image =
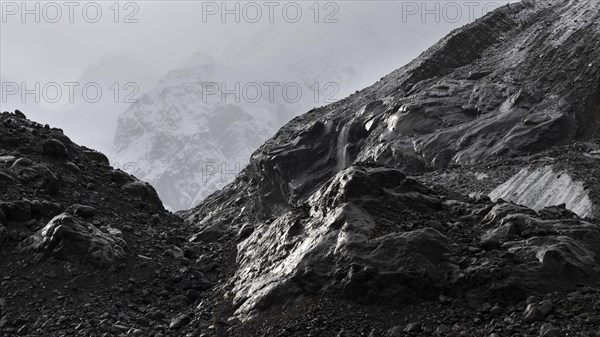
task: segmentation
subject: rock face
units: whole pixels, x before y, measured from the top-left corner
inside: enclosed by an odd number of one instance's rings
[[[564,204],[566,208],[574,212],[581,217],[596,217],[600,215],[598,205],[593,203],[586,188],[582,182],[574,181],[572,177],[566,172],[555,172],[550,165],[530,171],[526,167],[503,184],[490,193],[490,197],[494,200],[500,198],[514,202],[514,203],[526,205],[535,210],[539,210],[545,207]]]
[[[406,59],[410,49],[399,43],[389,43],[411,33],[405,30],[397,31],[397,13],[402,9],[402,5],[389,3],[383,8],[353,3],[339,3],[326,9],[340,11],[340,24],[308,24],[299,29],[293,25],[272,23],[261,29],[236,32],[236,42],[228,44],[222,50],[206,49],[194,55],[164,76],[157,85],[120,116],[110,156],[114,162],[131,164],[136,176],[151,183],[156,189],[167,207],[174,210],[181,210],[193,207],[210,194],[234,180],[237,174],[248,164],[251,154],[289,120],[315,107],[336,101],[370,83],[397,66],[398,59]],[[419,44],[436,35],[450,24],[443,24],[434,29],[426,29]]]
[[[446,275],[453,267],[442,262],[451,249],[449,240],[432,227],[403,232],[397,230],[403,225],[385,217],[397,212],[422,212],[435,213],[441,206],[439,197],[425,187],[406,177],[400,171],[389,169],[352,167],[341,172],[312,196],[306,205],[283,214],[271,223],[259,226],[249,238],[240,243],[238,261],[240,266],[234,278],[234,304],[239,307],[238,312],[244,313],[252,309],[264,308],[306,290],[331,292],[365,303],[380,303],[384,300],[395,304],[411,302],[420,297],[432,297]],[[394,211],[382,213],[382,209]],[[384,203],[375,200],[388,200]]]
[[[120,335],[147,336],[213,334],[219,336],[427,336],[439,334],[458,336],[596,336],[600,328],[600,221],[591,214],[600,199],[599,166],[600,79],[598,62],[600,49],[600,3],[593,1],[543,1],[526,1],[503,7],[446,37],[413,62],[343,101],[311,111],[291,121],[254,153],[250,163],[234,181],[193,209],[174,215],[164,210],[152,187],[107,164],[106,157],[72,143],[63,133],[10,113],[0,114],[0,283],[0,335]],[[113,272],[96,267],[117,264]]]
[[[291,121],[256,151],[237,179],[194,209],[183,213],[187,222],[201,232],[219,232],[239,236],[237,261],[239,266],[230,282],[230,296],[240,318],[256,317],[269,308],[310,294],[325,295],[361,303],[375,303],[383,296],[393,305],[423,300],[444,293],[459,297],[514,296],[576,288],[578,284],[592,284],[598,280],[598,224],[580,219],[595,214],[598,198],[597,177],[585,178],[575,173],[578,162],[595,173],[595,150],[577,149],[578,161],[572,161],[571,147],[597,147],[600,94],[600,4],[593,1],[525,1],[501,8],[447,36],[409,64],[371,86],[336,103],[313,110]],[[519,172],[530,158],[538,162],[530,171]],[[488,192],[497,200],[503,196],[525,206],[487,198]],[[252,233],[246,239],[238,233],[253,227]],[[537,181],[528,188],[521,182],[531,178]]]
[[[600,280],[600,226],[579,219],[572,213],[541,210],[539,214],[528,208],[508,203],[495,204],[484,200],[473,202],[448,199],[392,168],[353,166],[339,173],[308,199],[306,203],[283,214],[270,223],[259,225],[250,237],[238,245],[238,269],[232,280],[233,303],[241,317],[248,317],[275,304],[284,303],[304,293],[328,294],[360,303],[394,306],[434,298],[450,289],[457,294],[467,290],[473,295],[479,292],[501,296],[510,292],[516,294],[537,291],[547,292]],[[480,250],[492,252],[482,256]]]
[[[58,257],[68,259],[82,259],[101,267],[112,267],[125,257],[126,249],[126,244],[122,237],[121,231],[111,227],[107,227],[103,231],[97,228],[93,225],[81,219],[65,214],[60,214],[54,218],[44,227],[32,236],[25,248],[43,251]]]

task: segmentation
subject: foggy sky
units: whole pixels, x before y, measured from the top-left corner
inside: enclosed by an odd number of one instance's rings
[[[78,82],[82,85],[91,81],[100,82],[106,95],[111,82],[118,82],[121,86],[132,81],[139,87],[138,97],[153,86],[160,77],[176,67],[198,51],[208,54],[220,62],[229,65],[241,65],[252,63],[255,57],[284,63],[288,52],[318,53],[320,48],[339,48],[339,44],[326,42],[330,39],[339,39],[341,31],[347,36],[343,57],[359,60],[373,60],[360,65],[366,79],[361,87],[369,85],[389,72],[405,64],[449,32],[508,2],[506,1],[348,1],[326,2],[301,1],[267,2],[226,2],[224,9],[221,1],[151,1],[119,2],[118,10],[112,2],[26,2],[27,14],[23,15],[22,1],[2,1],[0,11],[0,73],[3,82],[25,82],[28,88],[33,88],[36,82],[43,86],[48,83]],[[24,106],[37,118],[60,127],[66,118],[60,111],[89,108],[89,102],[69,102],[64,91],[58,102],[54,103],[41,99],[40,106],[31,99],[0,99],[0,110],[11,110]],[[103,148],[112,139],[116,117],[128,106],[120,97],[120,102],[103,105],[101,111],[110,110],[105,117],[106,123],[95,123],[95,138],[73,137],[89,146]],[[266,31],[289,36],[287,44],[261,49],[260,36]],[[385,45],[385,56],[361,48],[361,40],[376,35]],[[70,114],[71,125],[86,127],[86,117],[75,121]],[[301,15],[295,15],[297,7],[301,9]],[[127,94],[126,90],[119,88],[120,94]],[[231,10],[223,17],[223,9]],[[102,15],[96,14],[99,7]]]

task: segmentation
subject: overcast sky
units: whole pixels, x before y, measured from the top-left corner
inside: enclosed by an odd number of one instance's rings
[[[56,103],[41,96],[41,110],[58,111],[71,108],[67,99],[69,88],[63,82],[78,82],[80,88],[90,81],[101,82],[105,93],[110,91],[108,83],[119,82],[121,97],[134,89],[123,87],[125,83],[132,82],[139,86],[139,94],[151,88],[160,77],[176,67],[198,51],[208,54],[220,62],[229,65],[241,65],[252,63],[257,58],[266,58],[275,62],[285,62],[286,50],[318,52],[317,48],[327,48],[327,39],[339,39],[342,31],[346,36],[344,43],[353,45],[343,52],[349,57],[372,59],[369,65],[359,65],[368,76],[362,86],[366,86],[391,71],[405,64],[447,33],[508,2],[501,1],[368,1],[259,1],[255,2],[243,1],[149,1],[43,2],[2,1],[0,11],[0,73],[3,82],[25,82],[28,89],[35,88],[35,83],[40,83],[40,91],[49,83],[57,83],[63,91]],[[3,83],[1,105],[2,110],[14,110],[16,104],[36,110],[32,95],[26,96],[25,102],[14,99],[20,95]],[[282,32],[289,42],[259,50],[263,44],[257,43],[266,30]],[[371,54],[360,45],[374,35],[387,44],[385,55]],[[125,107],[122,101],[110,109],[118,112],[107,115],[106,119],[114,119]],[[53,115],[47,115],[44,122],[53,122]],[[112,130],[107,130],[106,139],[112,138]],[[240,49],[235,47],[245,43],[251,44]],[[57,116],[55,123],[62,123]],[[115,123],[108,123],[106,129]]]

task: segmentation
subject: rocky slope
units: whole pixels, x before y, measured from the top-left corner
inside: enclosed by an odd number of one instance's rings
[[[177,332],[181,326],[189,323],[196,330],[207,329],[212,323],[209,319],[192,323],[187,313],[200,299],[210,298],[213,284],[221,278],[220,256],[227,257],[225,249],[216,256],[209,246],[190,243],[185,238],[192,233],[185,230],[181,219],[166,211],[155,190],[150,185],[108,165],[108,159],[101,153],[76,145],[61,130],[27,120],[22,112],[11,113],[0,113],[0,336],[100,336],[111,335],[158,336]]]
[[[525,1],[498,9],[484,18],[453,32],[410,63],[371,86],[339,102],[313,110],[291,121],[252,155],[251,162],[233,183],[206,199],[200,206],[181,215],[199,232],[191,238],[238,236],[236,270],[224,286],[226,300],[231,300],[233,316],[260,331],[290,314],[297,318],[322,305],[344,302],[352,307],[377,304],[403,311],[408,304],[426,327],[424,334],[433,334],[436,328],[421,309],[436,298],[452,298],[453,308],[463,312],[486,303],[498,303],[497,313],[510,316],[503,319],[481,318],[476,323],[459,319],[461,328],[447,330],[440,335],[538,334],[542,324],[532,325],[533,295],[552,294],[557,300],[585,285],[597,291],[600,240],[598,222],[598,129],[600,119],[599,26],[600,5],[594,1]],[[366,325],[345,330],[347,335],[378,335],[380,327]],[[566,327],[566,320],[539,316],[577,336],[593,329]],[[302,324],[283,323],[285,327],[293,330],[278,335],[302,335]],[[519,312],[526,304],[532,304],[522,316]],[[388,332],[395,336],[405,333],[400,330]],[[541,335],[556,335],[555,330]]]
[[[174,215],[165,211],[153,187],[109,166],[105,156],[72,143],[61,131],[26,120],[22,113],[3,113],[0,118],[0,255],[0,335],[63,336],[370,336],[598,336],[600,292],[599,152],[600,54],[599,3],[592,1],[526,1],[506,6],[449,35],[411,63],[364,90],[334,104],[315,109],[291,121],[254,153],[251,162],[234,181],[191,210]]]

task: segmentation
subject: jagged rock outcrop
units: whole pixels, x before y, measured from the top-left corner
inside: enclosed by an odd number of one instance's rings
[[[55,217],[45,226],[33,235],[28,241],[23,244],[23,249],[28,250],[39,250],[60,258],[72,260],[82,260],[100,267],[114,267],[125,258],[127,247],[120,230],[107,226],[102,230],[87,222],[82,219],[64,213]]]
[[[275,183],[282,193],[280,201],[284,201],[314,184],[322,183],[319,174],[327,177],[326,168],[334,172],[340,168],[339,162],[372,161],[400,168],[409,173],[420,173],[429,169],[446,167],[450,163],[472,163],[494,158],[524,155],[567,142],[574,137],[588,135],[598,120],[598,95],[600,88],[597,57],[598,42],[597,4],[589,1],[569,2],[525,2],[505,7],[478,21],[451,34],[407,66],[386,77],[373,86],[339,103],[311,112],[288,125],[254,155],[253,166],[257,176],[278,179]],[[318,129],[320,125],[331,125],[322,129],[325,140],[313,138],[319,144],[311,143],[308,128]],[[569,27],[570,31],[563,36],[556,36],[545,27]],[[311,147],[294,146],[292,151],[281,151],[289,143],[306,141]],[[303,154],[315,159],[296,163],[292,156],[297,158]],[[328,148],[341,148],[348,158],[340,158],[338,151],[326,152]],[[571,16],[589,16],[572,25]],[[550,13],[567,9],[572,14],[561,16]],[[476,106],[477,113],[471,113],[464,106]],[[302,177],[309,172],[314,178],[306,182]],[[568,72],[556,73],[556,69],[572,69]],[[268,184],[264,190],[273,189]]]
[[[370,263],[360,255],[375,249],[380,233],[372,234],[379,217],[407,207],[391,207],[394,211],[366,211],[359,206],[335,207],[337,198],[348,202],[347,191],[329,199],[321,195],[350,171],[355,179],[365,165],[373,170],[400,170],[422,181],[440,185],[435,194],[441,205],[437,210],[418,213],[421,218],[437,213],[441,221],[431,222],[420,233],[434,238],[433,231],[439,232],[438,243],[441,251],[449,250],[450,261],[431,264],[436,271],[450,271],[446,278],[426,277],[434,295],[454,288],[454,297],[488,293],[504,296],[513,290],[517,297],[533,292],[566,289],[597,280],[598,224],[584,221],[570,211],[544,207],[568,201],[568,196],[557,196],[537,205],[517,199],[540,212],[512,204],[494,204],[485,196],[519,172],[533,154],[565,150],[577,141],[597,142],[597,127],[600,123],[600,23],[600,3],[589,1],[528,1],[507,5],[450,34],[409,64],[381,79],[378,83],[336,103],[313,110],[291,121],[252,155],[250,164],[233,183],[207,198],[200,206],[183,214],[198,231],[217,231],[239,236],[238,255],[239,268],[232,284],[231,296],[241,318],[303,294],[330,294],[344,298],[344,277],[356,257],[359,261],[357,272]],[[386,205],[392,191],[385,182],[364,180],[356,195],[370,196],[373,204]],[[389,235],[399,239],[398,246],[406,245],[405,236],[421,227],[410,218],[396,220]],[[569,188],[581,180],[588,187],[591,203],[597,202],[596,182],[573,175]],[[579,200],[566,206],[580,215],[589,216]],[[358,277],[359,288],[371,283],[371,268]],[[392,261],[397,269],[411,270],[410,263],[401,259]],[[418,197],[424,207],[430,193],[421,191],[409,195]],[[512,161],[516,165],[496,171],[503,161]],[[493,214],[506,207],[511,211],[499,218]],[[248,228],[254,229],[247,239],[239,233]],[[360,302],[369,296],[355,294],[351,299]],[[358,240],[356,246],[345,244],[347,240]],[[564,171],[560,163],[553,170]],[[374,190],[385,193],[371,196]],[[591,157],[585,165],[596,162]],[[359,225],[343,227],[356,221]],[[350,256],[347,264],[339,262]],[[339,221],[332,221],[341,213]]]
[[[425,187],[406,177],[401,172],[392,169],[351,167],[341,172],[312,196],[307,204],[282,215],[271,223],[260,225],[249,238],[239,244],[238,269],[233,280],[234,305],[239,308],[237,313],[246,314],[251,310],[264,308],[306,291],[328,291],[350,299],[366,303],[380,303],[384,300],[397,304],[411,302],[417,298],[434,296],[452,266],[444,262],[444,256],[451,251],[450,241],[435,229],[427,227],[414,230],[399,231],[406,225],[385,217],[400,217],[405,214],[416,213],[434,213],[442,206],[439,197]],[[394,210],[384,214],[382,210]]]
[[[579,284],[592,284],[600,279],[600,225],[584,221],[572,212],[541,209],[539,214],[526,207],[508,203],[495,204],[488,200],[454,200],[436,192],[392,168],[352,166],[338,174],[310,197],[306,203],[283,214],[270,223],[259,224],[252,234],[238,245],[238,268],[232,280],[232,297],[236,313],[244,320],[274,305],[285,303],[305,294],[325,294],[361,303],[394,306],[435,298],[442,294],[457,296],[504,296],[569,289]]]

